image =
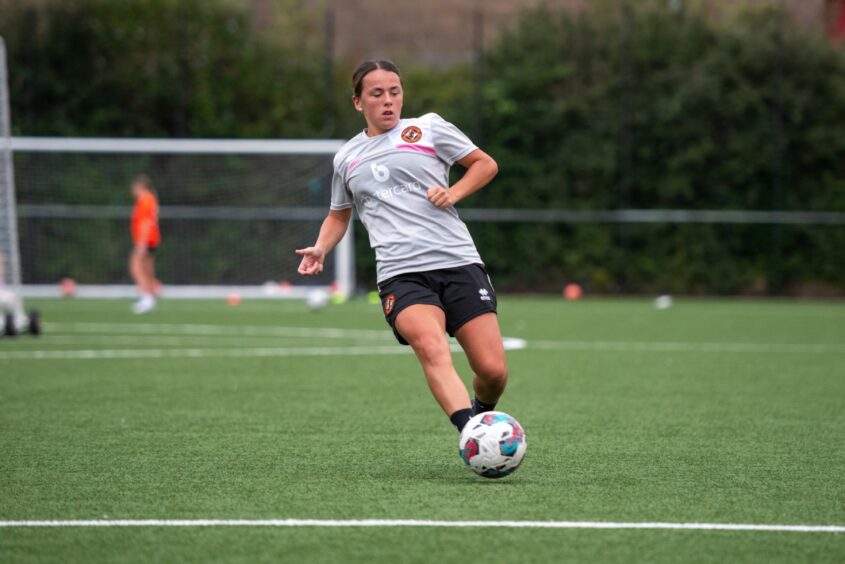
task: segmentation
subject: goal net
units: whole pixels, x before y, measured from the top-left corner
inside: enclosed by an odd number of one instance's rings
[[[133,202],[130,186],[135,177],[142,174],[150,178],[158,197],[162,242],[156,253],[156,273],[163,283],[164,297],[220,297],[236,291],[243,297],[302,297],[315,287],[350,294],[355,290],[351,228],[320,276],[305,278],[295,273],[301,258],[293,250],[312,243],[328,210],[333,156],[343,142],[332,140],[237,140],[41,138],[13,138],[14,161],[23,288],[25,295],[55,295],[63,278],[75,281],[77,296],[122,297],[135,295],[126,265],[131,248],[129,223]],[[4,214],[15,219],[4,199]]]

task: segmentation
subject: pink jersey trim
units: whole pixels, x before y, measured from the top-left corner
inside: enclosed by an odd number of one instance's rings
[[[396,145],[396,149],[401,150],[407,150],[421,152],[432,156],[436,156],[436,152],[434,148],[430,147],[415,145],[406,144]]]

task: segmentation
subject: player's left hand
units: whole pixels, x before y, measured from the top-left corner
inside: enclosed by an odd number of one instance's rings
[[[297,272],[302,275],[309,276],[320,274],[323,270],[323,263],[325,258],[325,254],[323,250],[317,246],[314,246],[295,250],[295,253],[303,257]]]
[[[458,202],[453,198],[448,189],[440,186],[433,186],[427,190],[427,197],[432,204],[439,208],[447,208],[452,206]]]

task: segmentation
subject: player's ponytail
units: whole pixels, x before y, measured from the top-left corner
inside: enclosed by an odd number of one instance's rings
[[[362,92],[363,80],[366,75],[375,70],[380,69],[395,73],[401,79],[401,75],[397,66],[392,62],[388,60],[368,60],[361,63],[354,72],[352,77],[353,93],[355,97],[360,98]]]

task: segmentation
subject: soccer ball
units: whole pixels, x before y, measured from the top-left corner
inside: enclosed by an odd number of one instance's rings
[[[320,311],[328,304],[330,297],[329,293],[321,289],[315,289],[308,292],[306,296],[306,302],[309,309],[313,311]]]
[[[485,478],[501,478],[514,472],[522,463],[527,445],[523,427],[512,417],[504,412],[493,411],[479,414],[471,418],[461,433],[459,448],[460,455],[465,464],[476,473]]]
[[[661,295],[655,299],[654,303],[654,307],[659,310],[664,310],[670,308],[672,305],[672,300],[671,296],[667,295]]]

